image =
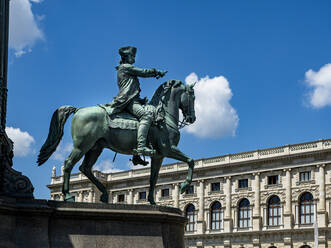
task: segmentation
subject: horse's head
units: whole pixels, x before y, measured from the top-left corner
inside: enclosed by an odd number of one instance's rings
[[[194,89],[194,84],[191,85],[184,85],[184,90],[182,94],[181,95],[179,108],[181,109],[184,116],[184,121],[191,124],[195,122],[196,119],[194,105],[195,100]]]

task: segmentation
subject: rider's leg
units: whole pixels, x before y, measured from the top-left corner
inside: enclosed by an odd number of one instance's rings
[[[139,155],[154,156],[155,154],[155,150],[149,148],[146,144],[148,133],[152,122],[152,118],[148,113],[140,120],[137,135],[137,152]]]
[[[129,104],[126,109],[131,113],[138,118],[140,122],[139,123],[137,135],[137,148],[136,153],[139,155],[153,156],[156,152],[148,147],[147,147],[146,143],[148,132],[152,122],[152,113],[149,112],[144,109],[143,105],[140,104],[139,101],[134,100]]]

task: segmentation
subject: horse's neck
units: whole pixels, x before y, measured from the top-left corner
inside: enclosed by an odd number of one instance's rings
[[[179,100],[177,100],[178,96],[176,98],[176,94],[171,94],[168,102],[165,107],[166,117],[166,122],[172,126],[177,128],[178,127],[179,113]]]

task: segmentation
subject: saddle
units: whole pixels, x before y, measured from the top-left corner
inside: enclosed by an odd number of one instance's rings
[[[126,111],[124,111],[117,113],[113,113],[112,109],[110,106],[102,105],[97,105],[106,111],[108,115],[108,126],[113,129],[137,130],[138,129],[139,121],[137,118],[130,113]],[[145,104],[147,105],[144,105],[145,111],[147,111],[151,113],[152,117],[153,120],[152,125],[159,126],[163,121],[164,123],[165,117],[164,110],[161,105],[155,107],[155,106],[149,104]]]

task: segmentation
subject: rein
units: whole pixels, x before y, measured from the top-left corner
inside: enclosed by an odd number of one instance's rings
[[[166,123],[168,126],[176,130],[177,132],[180,128],[181,129],[192,124],[192,123],[187,122],[185,118],[184,117],[182,121],[179,120],[173,115],[164,109],[164,110],[174,121],[178,123],[176,128],[168,123]],[[188,109],[190,106],[190,97],[188,97]],[[187,91],[184,92],[187,94]]]

